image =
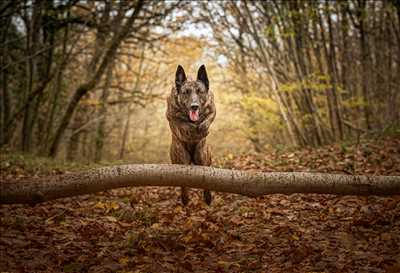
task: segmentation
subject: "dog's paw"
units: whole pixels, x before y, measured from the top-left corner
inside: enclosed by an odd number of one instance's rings
[[[206,204],[210,206],[212,201],[212,195],[210,191],[209,190],[205,190],[203,193],[203,197],[205,202],[206,202]]]
[[[189,200],[188,196],[184,195],[181,195],[181,199],[183,206],[187,206],[189,202]]]
[[[188,205],[189,201],[188,193],[187,188],[181,188],[181,200],[183,205],[186,206]]]
[[[207,122],[204,122],[200,123],[198,127],[198,131],[202,133],[208,131],[208,124]]]

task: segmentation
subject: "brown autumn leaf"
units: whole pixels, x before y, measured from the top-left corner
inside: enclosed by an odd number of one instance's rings
[[[397,197],[372,197],[367,199],[353,196],[343,197],[323,195],[272,195],[254,199],[232,194],[215,193],[216,202],[209,207],[204,206],[201,194],[192,193],[190,207],[184,208],[179,204],[179,189],[150,187],[106,192],[102,194],[57,200],[33,207],[16,205],[0,207],[0,271],[21,272],[61,272],[65,265],[71,265],[72,269],[90,272],[118,271],[123,272],[228,272],[337,272],[350,273],[359,271],[398,273],[398,246],[400,242],[400,208]],[[400,156],[396,147],[400,144],[398,140],[381,139],[378,144],[368,146],[369,152],[356,153],[350,148],[344,152],[336,145],[302,151],[233,156],[228,163],[237,169],[285,171],[289,170],[302,171],[307,170],[329,172],[352,159],[358,174],[367,170],[379,174],[397,175],[393,164],[383,164],[389,160],[399,162]],[[119,218],[125,201],[128,207],[131,196],[135,199],[134,209],[124,212],[133,217],[129,220]],[[101,202],[105,207],[94,207]]]

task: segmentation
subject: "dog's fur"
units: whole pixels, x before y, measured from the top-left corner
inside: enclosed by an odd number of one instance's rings
[[[203,65],[199,68],[196,81],[187,79],[183,68],[179,65],[176,72],[175,85],[172,89],[170,95],[167,99],[167,109],[166,116],[168,120],[172,135],[172,142],[170,148],[170,157],[173,164],[199,165],[210,166],[212,162],[210,150],[206,143],[206,138],[208,134],[208,130],[216,115],[216,111],[213,94],[209,87],[209,82],[205,66]],[[182,188],[181,195],[182,204],[187,205],[189,201],[187,188]],[[204,200],[210,206],[212,199],[210,191],[204,190]]]

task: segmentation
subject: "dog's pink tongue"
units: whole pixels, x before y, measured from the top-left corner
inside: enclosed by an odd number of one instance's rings
[[[197,110],[194,111],[190,110],[189,112],[189,116],[191,121],[196,122],[199,118],[199,111]]]

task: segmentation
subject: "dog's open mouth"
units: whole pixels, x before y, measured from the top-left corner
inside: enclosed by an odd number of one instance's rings
[[[189,117],[191,121],[196,122],[199,118],[199,111],[198,109],[196,110],[190,110],[189,113]]]

